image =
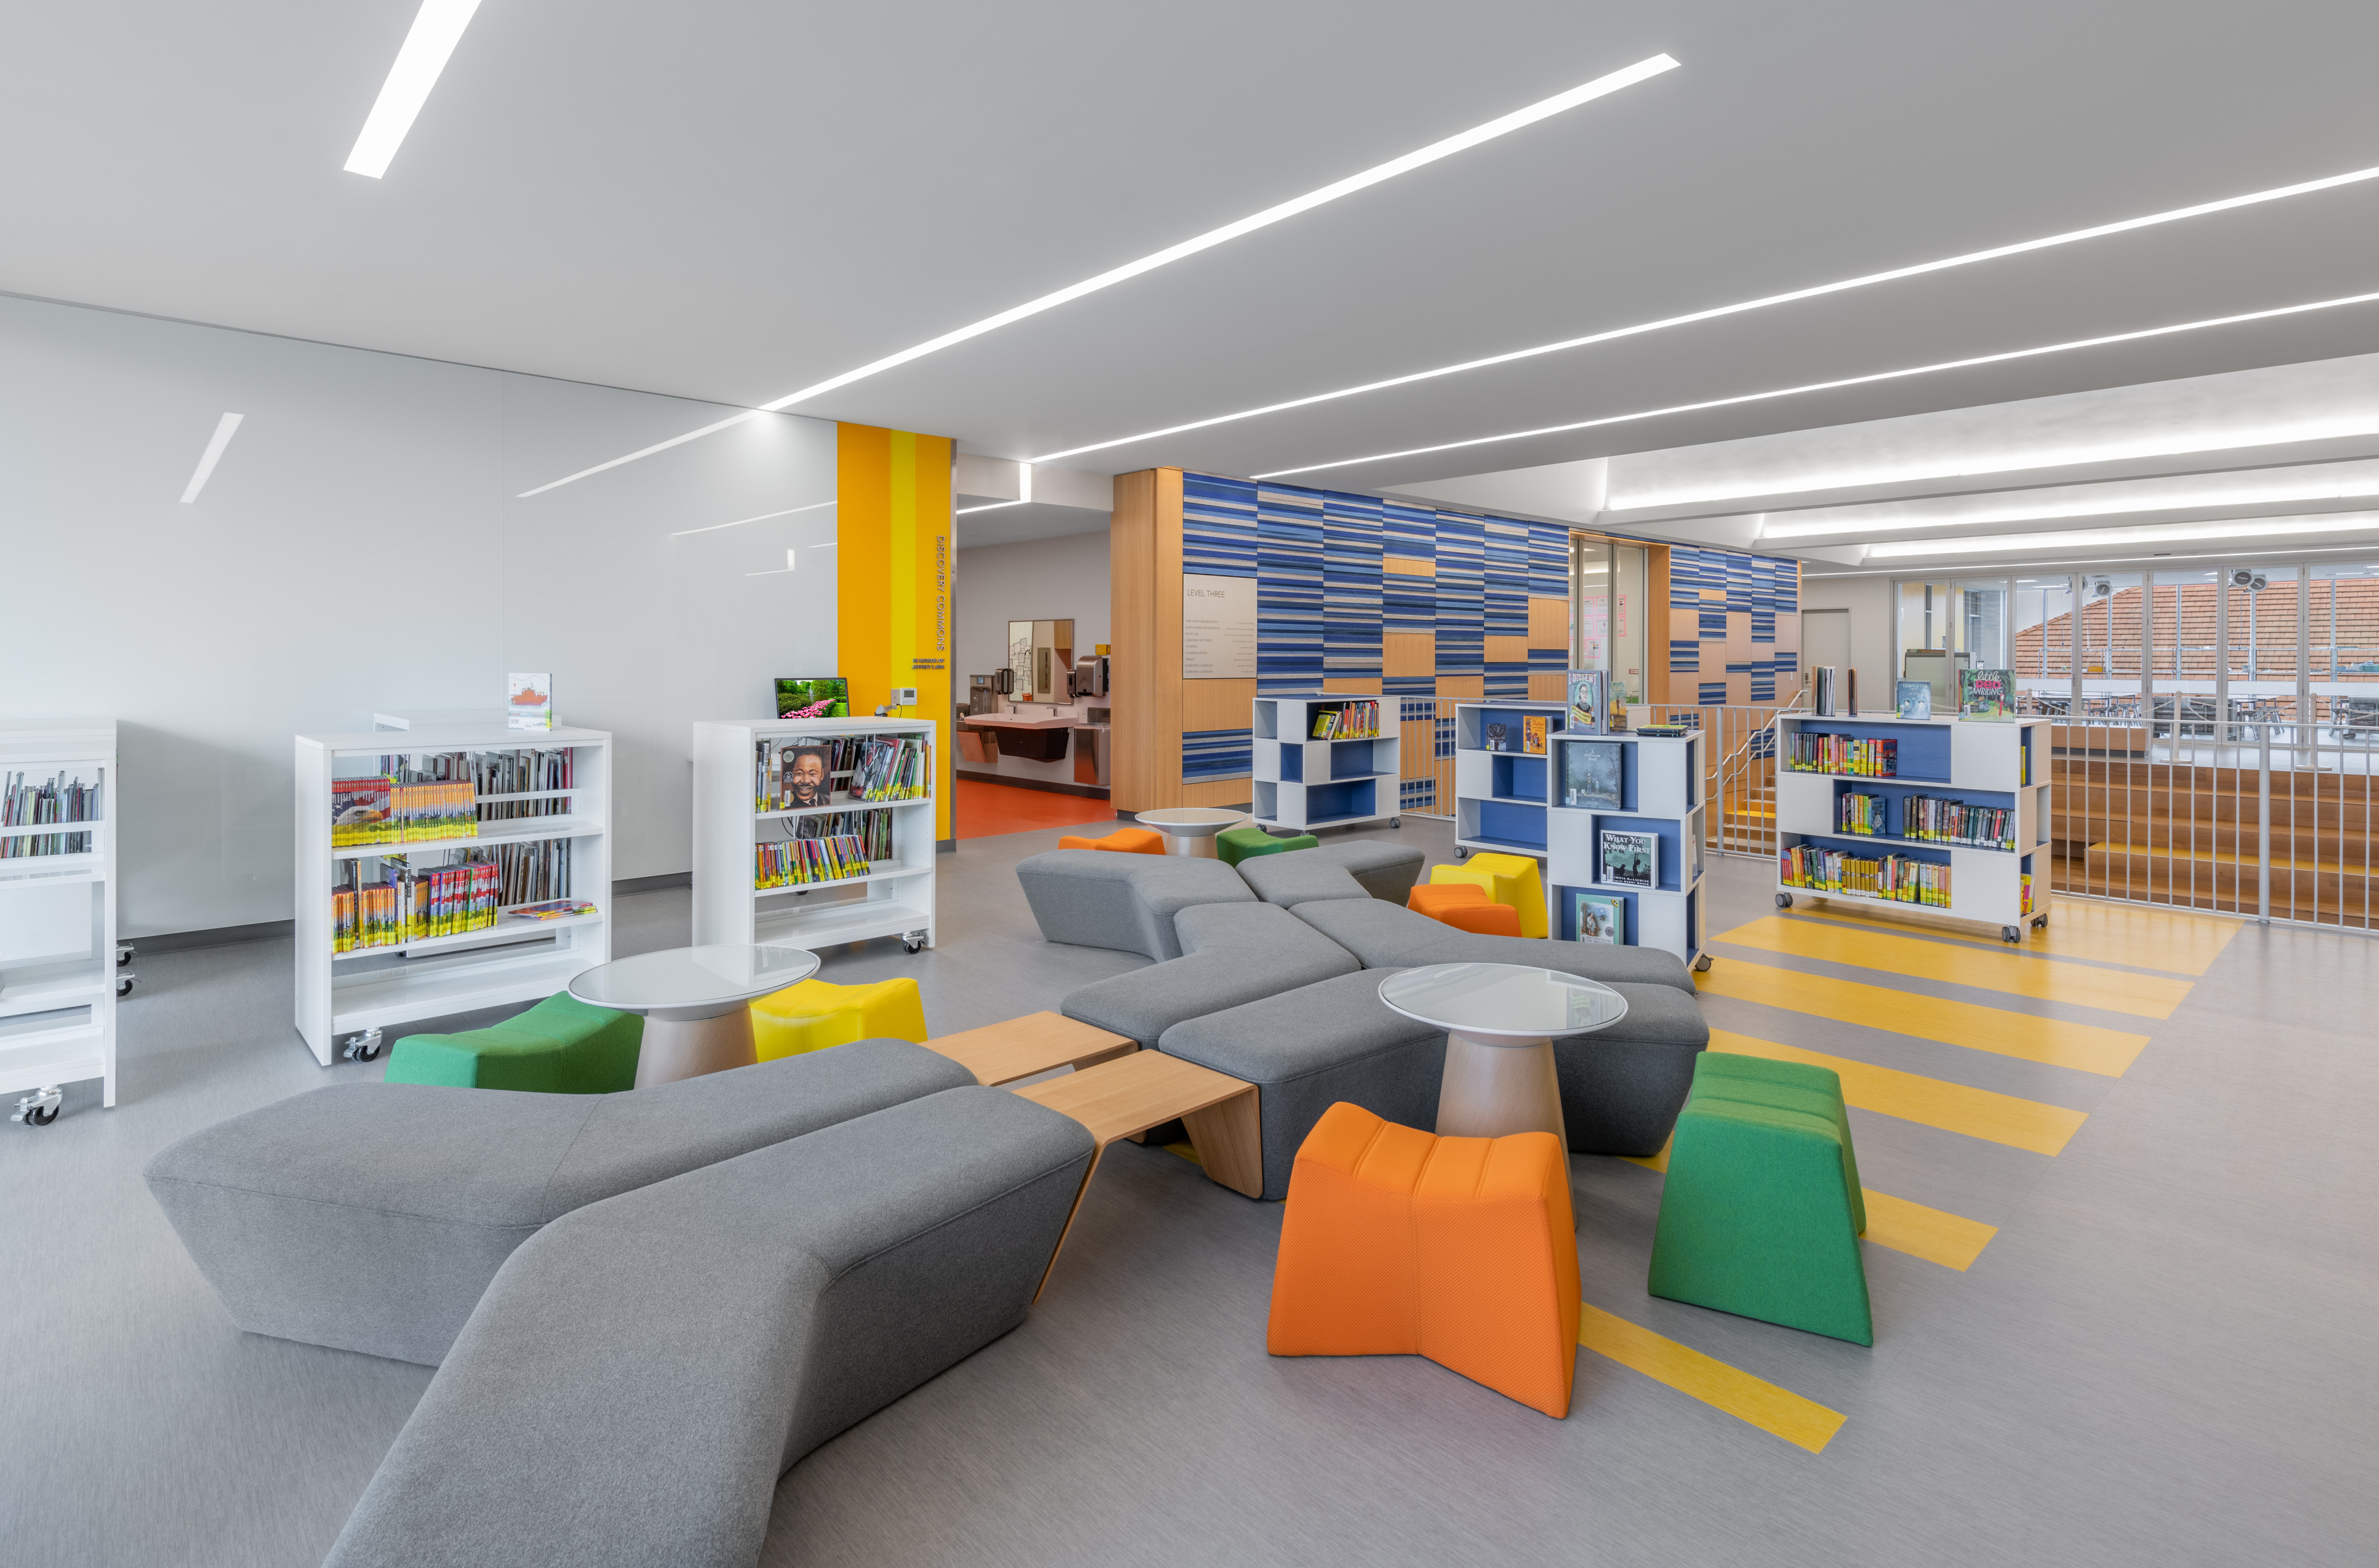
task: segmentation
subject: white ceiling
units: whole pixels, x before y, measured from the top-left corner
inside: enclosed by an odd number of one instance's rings
[[[1025,5],[807,7],[719,0],[661,6],[496,0],[477,18],[383,182],[339,168],[412,18],[414,1],[125,4],[17,9],[0,62],[0,290],[737,404],[764,401],[1286,199],[1661,50],[1683,68],[1316,211],[803,405],[800,412],[955,435],[969,452],[1020,457],[1582,332],[2379,163],[2368,90],[2379,7],[2321,1],[2111,0],[1916,6],[1882,0],[1284,5],[1220,0],[1191,11],[1045,0]],[[1104,473],[1165,462],[1243,474],[2374,289],[2379,182],[1067,460]],[[1313,481],[1365,488],[2379,349],[2379,306],[1315,475]]]

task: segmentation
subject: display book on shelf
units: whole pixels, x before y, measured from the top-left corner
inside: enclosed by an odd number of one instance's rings
[[[388,1026],[556,995],[577,974],[610,958],[612,737],[595,730],[512,730],[496,716],[487,722],[296,737],[296,1026],[317,1060],[328,1066],[336,1052],[365,1061],[380,1054]]]
[[[1661,726],[1649,734],[1631,730],[1599,733],[1556,729],[1549,734],[1541,808],[1549,932],[1554,937],[1660,948],[1698,971],[1711,967],[1705,945],[1706,739],[1698,730]],[[1491,769],[1504,754],[1485,751]],[[1473,847],[1510,848],[1479,839]],[[1468,734],[1457,718],[1457,741]],[[1482,711],[1513,705],[1480,704]]]
[[[1479,850],[1546,857],[1551,746],[1570,721],[1565,703],[1483,700],[1455,705],[1455,815],[1457,855]]]
[[[1889,913],[1970,921],[1995,926],[2008,942],[2047,922],[2047,836],[2052,813],[2046,718],[1903,719],[1891,715],[1832,716],[1790,713],[1779,716],[1775,819],[1778,834],[1777,904],[1788,908],[1797,898],[1839,899]]]
[[[693,731],[693,941],[697,945],[780,945],[807,947],[896,935],[912,953],[934,943],[936,923],[936,723],[926,718],[855,718],[695,722]]]
[[[10,1120],[39,1127],[56,1119],[66,1085],[96,1079],[106,1108],[116,1101],[116,1001],[132,984],[117,938],[115,723],[109,719],[0,720],[0,1093],[20,1096]]]
[[[1388,698],[1376,694],[1319,693],[1252,699],[1252,815],[1261,825],[1299,831],[1383,821],[1397,826],[1400,742]]]

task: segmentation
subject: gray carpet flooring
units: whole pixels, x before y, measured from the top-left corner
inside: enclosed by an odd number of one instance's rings
[[[1223,1190],[1171,1152],[1122,1145],[1105,1162],[1047,1293],[1023,1328],[814,1453],[782,1480],[764,1561],[770,1565],[1283,1564],[2370,1564],[2376,1561],[2379,1344],[2368,1325],[2379,1282],[2379,1060],[2367,1019],[2379,988],[2379,947],[2357,937],[2248,927],[2168,1020],[2146,1022],[2047,1003],[2021,1010],[2134,1028],[2153,1038],[2129,1073],[2110,1080],[1719,997],[1708,1003],[1717,1026],[2090,1111],[2082,1131],[2054,1158],[1854,1110],[1862,1169],[1870,1185],[2002,1227],[1964,1273],[1869,1245],[1878,1339],[1872,1352],[1646,1297],[1641,1286],[1661,1177],[1624,1161],[1578,1159],[1573,1173],[1588,1301],[1845,1413],[1842,1432],[1816,1455],[1593,1353],[1582,1353],[1573,1414],[1557,1423],[1415,1358],[1274,1360],[1262,1343],[1279,1210]],[[318,1562],[429,1377],[428,1369],[241,1334],[230,1326],[139,1181],[145,1158],[184,1133],[271,1099],[381,1069],[316,1067],[292,1029],[288,944],[266,942],[143,957],[140,991],[123,1008],[122,1101],[107,1113],[81,1088],[51,1128],[0,1128],[0,1181],[12,1241],[0,1282],[0,1564],[298,1568]],[[887,941],[827,954],[827,979],[918,975],[936,1033],[1050,1007],[1068,989],[1143,960],[1040,942],[1010,870],[1057,831],[969,841],[941,862],[941,947],[912,959]],[[620,899],[620,954],[686,941],[685,893]],[[1763,862],[1713,862],[1712,931],[1770,912]],[[1402,837],[1443,857],[1444,827],[1407,818]],[[2007,1007],[2007,998],[1914,982],[1912,988]],[[1720,946],[1720,957],[1847,972]]]

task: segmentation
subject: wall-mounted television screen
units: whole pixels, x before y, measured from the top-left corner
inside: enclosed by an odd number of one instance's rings
[[[777,717],[780,718],[848,718],[850,713],[847,678],[777,678],[775,681]]]

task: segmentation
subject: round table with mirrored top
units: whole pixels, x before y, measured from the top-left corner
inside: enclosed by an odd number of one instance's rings
[[[1213,808],[1183,807],[1144,811],[1135,814],[1136,825],[1158,831],[1165,837],[1167,854],[1201,858],[1219,858],[1214,838],[1225,829],[1250,820],[1248,812]]]
[[[1550,1131],[1567,1147],[1552,1038],[1591,1032],[1618,1022],[1627,1012],[1626,1000],[1610,986],[1563,972],[1526,966],[1459,962],[1400,971],[1382,980],[1381,1001],[1403,1016],[1449,1031],[1436,1129],[1439,1136],[1495,1137],[1529,1130]]]
[[[816,954],[791,947],[720,945],[668,949],[615,960],[580,972],[568,985],[571,995],[591,1005],[646,1016],[634,1086],[640,1088],[754,1064],[756,1059],[748,1003],[809,978],[821,964]]]

